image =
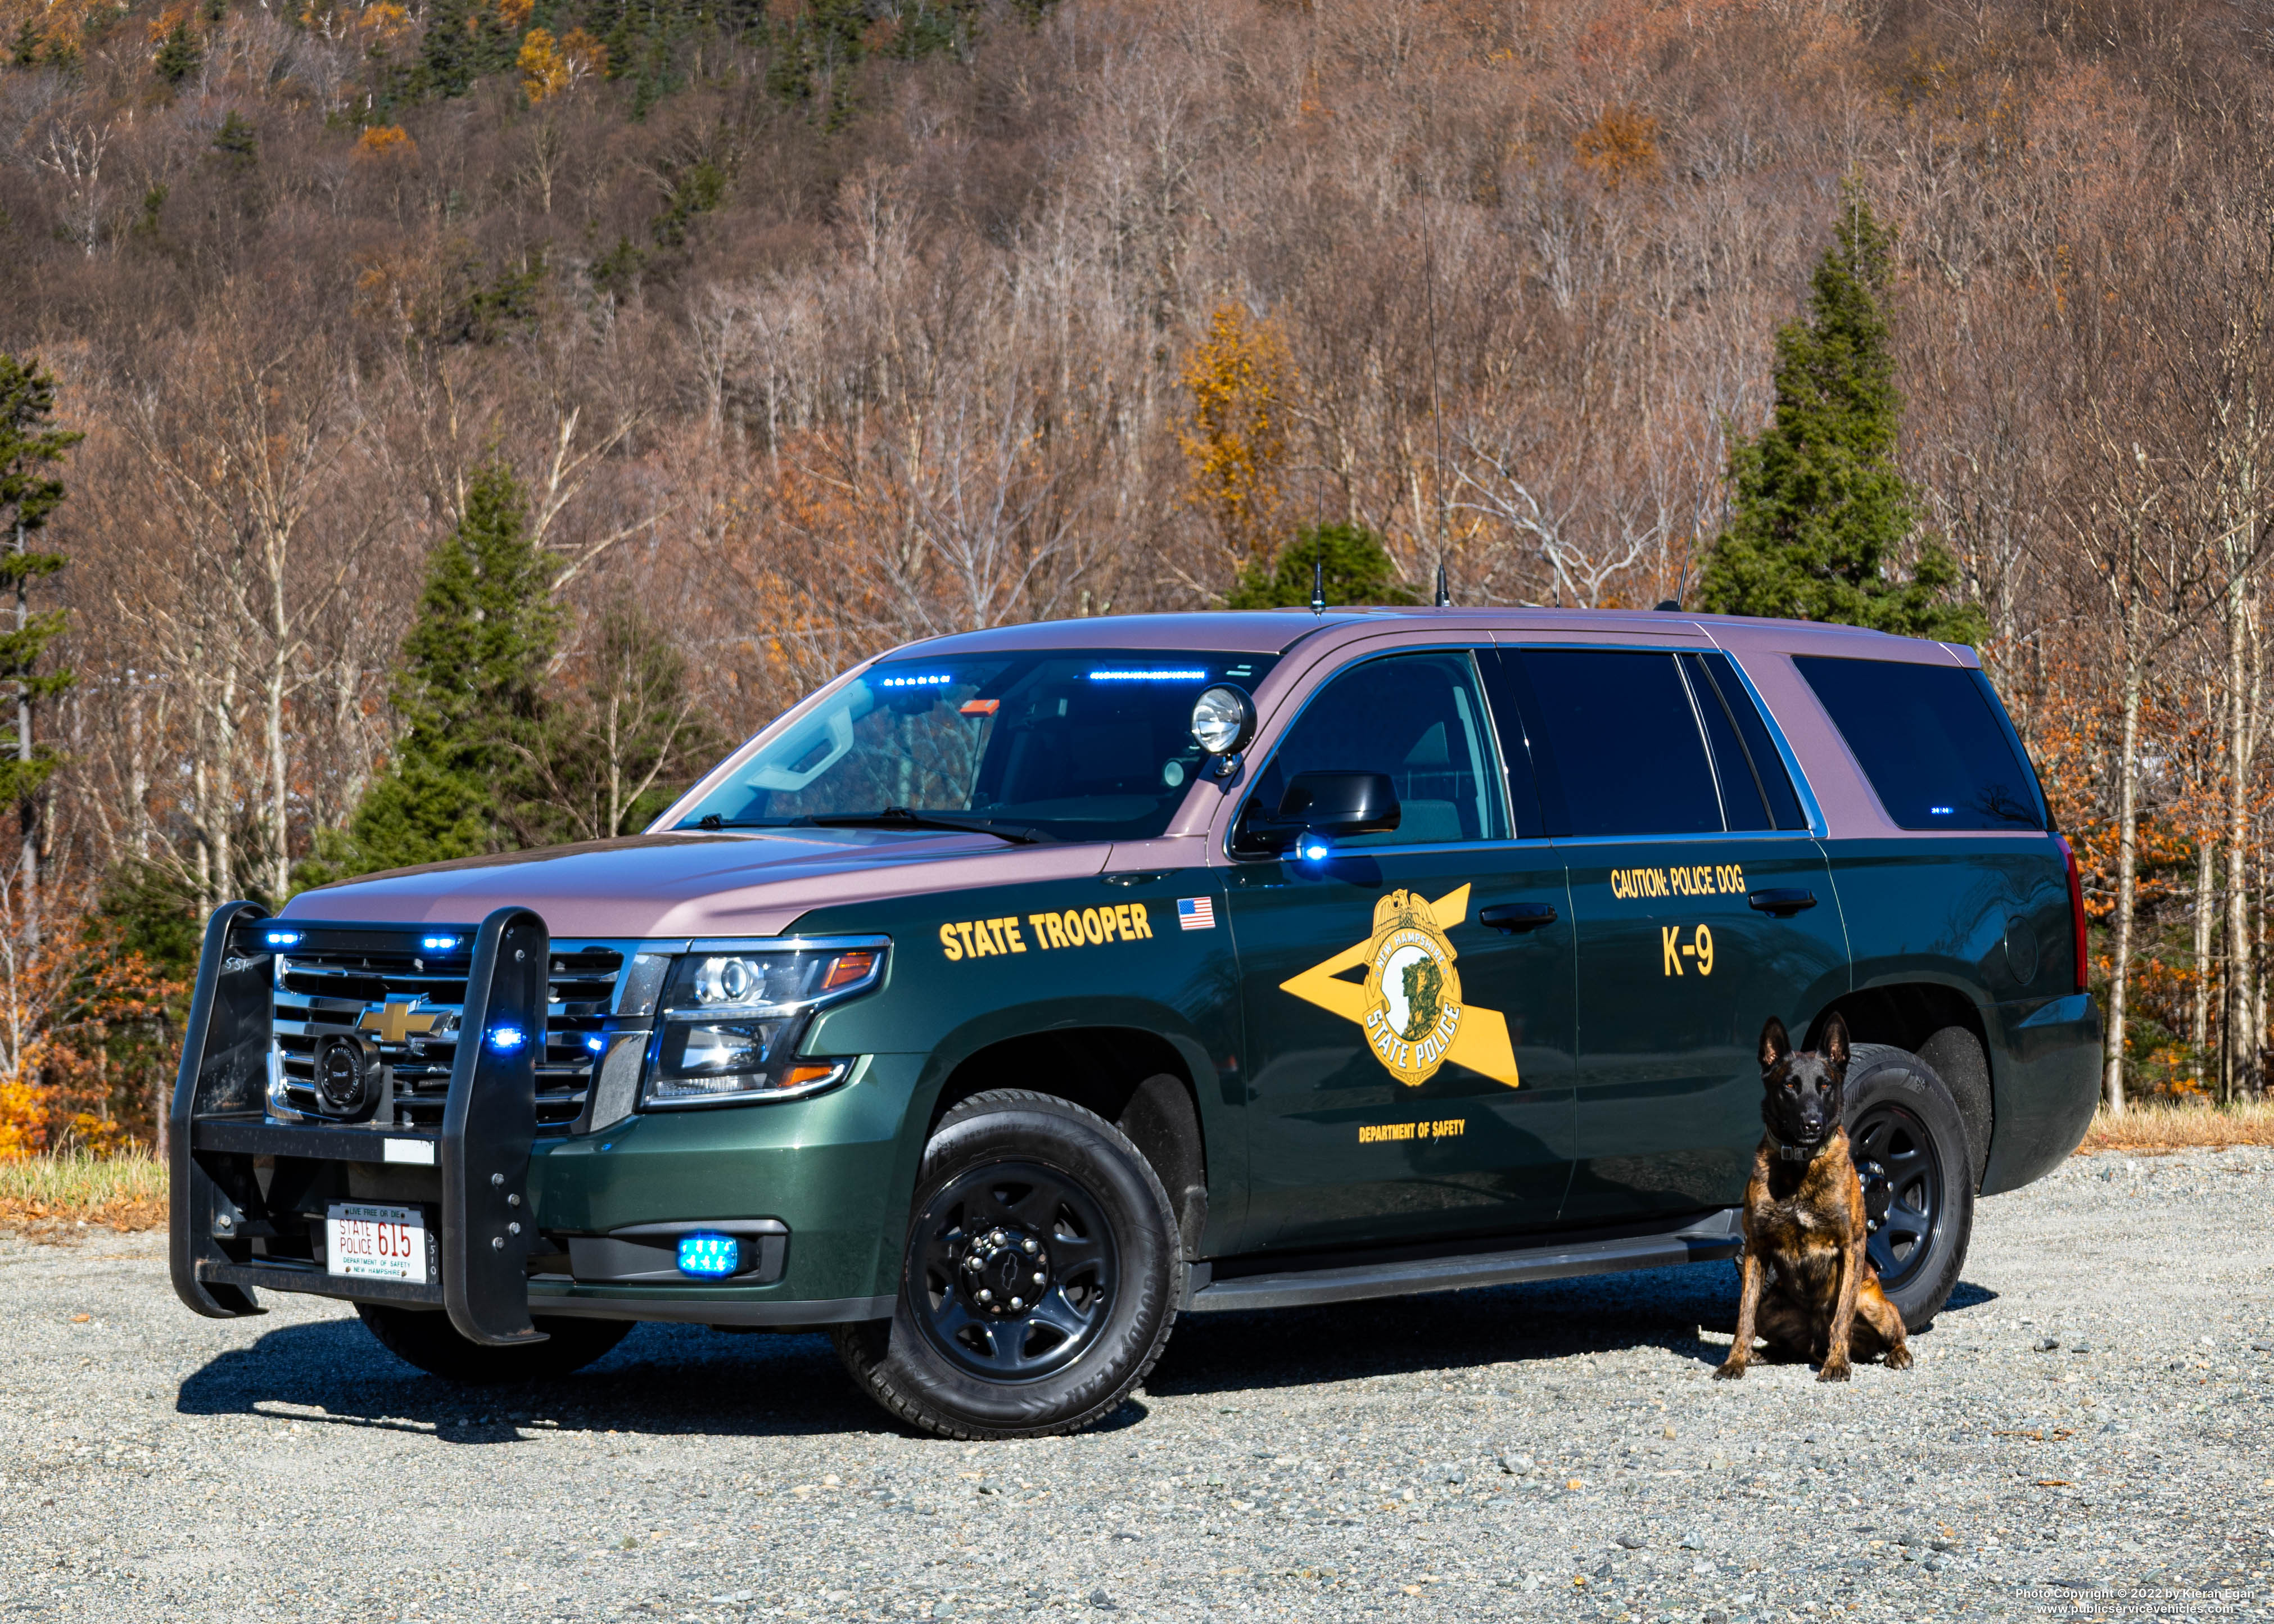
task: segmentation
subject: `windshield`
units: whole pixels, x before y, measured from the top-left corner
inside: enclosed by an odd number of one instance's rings
[[[1190,730],[1193,701],[1212,682],[1253,687],[1276,660],[1273,656],[1111,650],[890,661],[875,665],[758,751],[677,822],[677,828],[742,828],[856,823],[919,828],[928,820],[985,829],[1006,837],[1088,841],[1148,838],[1161,834],[1204,760]]]

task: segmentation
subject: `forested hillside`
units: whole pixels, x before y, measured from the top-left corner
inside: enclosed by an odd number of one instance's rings
[[[2134,1087],[2255,1087],[2263,1020],[2264,582],[2273,41],[2261,9],[2210,0],[1929,6],[1807,0],[375,0],[372,3],[0,4],[0,347],[53,376],[53,427],[86,437],[26,462],[64,491],[26,542],[24,635],[0,647],[0,678],[29,680],[33,756],[5,787],[35,852],[0,889],[0,1145],[147,1132],[197,911],[409,853],[587,837],[636,827],[715,749],[856,655],[915,635],[1011,620],[1213,605],[1264,591],[1288,542],[1325,527],[1367,596],[1427,598],[1442,560],[1459,602],[1692,605],[1778,387],[1812,366],[1806,333],[1779,347],[1842,219],[1886,226],[1893,466],[1864,579],[1962,611],[2044,766],[2091,875],[2107,977],[2125,956]],[[478,657],[433,627],[490,625],[449,583],[489,560],[531,587]],[[466,733],[465,695],[508,720]]]

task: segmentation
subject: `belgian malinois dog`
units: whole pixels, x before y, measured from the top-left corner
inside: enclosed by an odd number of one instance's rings
[[[1715,1372],[1716,1379],[1741,1379],[1750,1363],[1757,1331],[1773,1350],[1819,1365],[1818,1381],[1848,1381],[1851,1356],[1866,1359],[1883,1353],[1888,1369],[1905,1369],[1912,1363],[1901,1316],[1884,1294],[1866,1252],[1866,1207],[1841,1118],[1850,1041],[1843,1020],[1836,1012],[1826,1025],[1818,1051],[1796,1053],[1781,1020],[1771,1016],[1759,1037],[1766,1132],[1757,1154],[1743,1208],[1742,1297],[1730,1357]]]

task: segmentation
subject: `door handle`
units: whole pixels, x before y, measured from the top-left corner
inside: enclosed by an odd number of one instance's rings
[[[1492,906],[1481,909],[1478,915],[1479,921],[1486,926],[1510,934],[1527,932],[1555,922],[1560,915],[1553,905],[1521,903]]]
[[[1811,891],[1797,888],[1774,888],[1751,891],[1748,896],[1749,904],[1753,909],[1781,918],[1788,917],[1816,906],[1816,899]]]

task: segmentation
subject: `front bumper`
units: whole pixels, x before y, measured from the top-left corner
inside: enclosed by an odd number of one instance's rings
[[[499,1345],[536,1339],[531,1312],[754,1325],[817,1324],[887,1316],[897,1282],[897,1237],[915,1167],[900,1133],[923,1064],[922,1056],[867,1056],[843,1085],[808,1099],[632,1115],[601,1132],[538,1139],[531,1046],[507,1056],[476,1041],[459,1043],[440,1128],[271,1121],[262,1109],[272,1038],[274,956],[263,943],[264,914],[251,904],[230,904],[210,921],[172,1113],[172,1267],[177,1293],[196,1312],[222,1318],[259,1312],[258,1288],[443,1309],[469,1339]],[[427,1285],[331,1275],[312,1238],[327,1199],[401,1201],[423,1207],[438,1244]],[[480,927],[463,1026],[476,1034],[501,1020],[543,1031],[549,942],[536,914],[508,908]],[[668,1231],[713,1227],[747,1233],[746,1252],[764,1264],[719,1282],[671,1277]],[[389,929],[292,922],[325,940]]]
[[[533,1205],[546,1233],[613,1236],[644,1226],[743,1217],[779,1221],[788,1232],[782,1274],[770,1284],[674,1282],[614,1284],[540,1272],[529,1285],[533,1312],[732,1324],[814,1324],[887,1316],[898,1282],[898,1245],[915,1169],[902,1131],[925,1057],[888,1054],[866,1056],[845,1085],[805,1101],[638,1115],[602,1133],[538,1143],[530,1168]]]

